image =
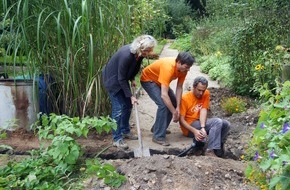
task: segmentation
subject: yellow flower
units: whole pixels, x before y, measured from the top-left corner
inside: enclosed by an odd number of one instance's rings
[[[257,64],[259,65],[256,65],[255,70],[261,70],[262,69],[262,65],[261,64]]]
[[[219,51],[218,51],[214,54],[218,57],[219,57],[223,54]]]
[[[86,170],[86,168],[82,167],[78,170],[80,170],[82,172]]]
[[[277,45],[275,49],[277,51],[282,51],[286,49],[281,45]]]
[[[241,155],[240,157],[243,161],[244,159],[244,155]]]

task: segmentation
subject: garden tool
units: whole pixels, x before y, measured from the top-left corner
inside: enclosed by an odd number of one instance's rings
[[[142,136],[140,127],[138,111],[137,107],[137,103],[135,103],[134,106],[135,112],[136,122],[138,137],[139,144],[139,148],[135,149],[134,152],[134,157],[139,157],[150,156],[150,152],[149,148],[144,148],[143,145]]]
[[[193,152],[193,154],[196,153],[199,149],[200,151],[202,147],[202,150],[205,145],[205,144],[206,143],[202,142],[203,143],[197,142],[193,139],[193,141],[190,147],[184,150],[179,154],[176,156],[181,157],[186,156],[189,151],[193,150],[192,154]]]
[[[192,149],[194,149],[196,145],[195,142],[193,142],[190,147],[186,149],[176,156],[181,157],[186,156],[188,152]]]

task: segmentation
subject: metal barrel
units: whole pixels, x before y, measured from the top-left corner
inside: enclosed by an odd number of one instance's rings
[[[29,130],[31,125],[37,120],[37,114],[39,109],[38,102],[38,93],[37,84],[33,80],[17,79],[1,79],[0,82],[0,128],[5,129],[10,129],[16,127],[16,128],[21,127]]]

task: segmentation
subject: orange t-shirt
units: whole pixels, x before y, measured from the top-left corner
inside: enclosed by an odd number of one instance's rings
[[[171,81],[177,79],[178,77],[178,82],[182,84],[183,84],[184,81],[186,76],[186,73],[184,73],[178,72],[175,60],[177,58],[171,57],[165,57],[167,58],[162,58],[158,60],[157,60],[143,69],[142,71],[140,80],[143,82],[147,82],[152,81],[156,83],[160,86],[162,84],[168,87]]]
[[[183,94],[180,106],[180,115],[184,116],[186,122],[189,124],[197,120],[199,120],[200,115],[200,111],[202,108],[206,108],[208,111],[210,104],[210,94],[209,90],[206,90],[203,95],[201,99],[197,99],[194,95],[192,91],[187,92]],[[186,136],[188,136],[189,130],[181,125],[180,126],[182,133]]]

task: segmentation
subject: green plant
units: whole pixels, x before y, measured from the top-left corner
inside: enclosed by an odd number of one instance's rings
[[[166,0],[166,12],[169,18],[165,24],[166,28],[165,33],[165,38],[177,38],[185,34],[187,34],[191,32],[192,25],[193,21],[193,15],[191,11],[190,6],[183,0]]]
[[[72,118],[65,115],[58,116],[60,115],[51,114],[50,116],[42,115],[40,122],[35,123],[32,127],[39,136],[40,141],[44,139],[46,140],[41,147],[40,150],[35,150],[31,151],[31,157],[21,161],[22,162],[9,162],[7,166],[0,169],[0,189],[4,188],[15,189],[17,188],[24,189],[76,189],[74,185],[79,180],[88,176],[84,173],[80,173],[82,164],[80,158],[82,154],[81,148],[75,139],[75,137],[86,137],[89,130],[95,130],[99,133],[105,131],[107,132],[116,127],[116,123],[108,117],[94,118],[86,117],[80,120],[78,117]],[[126,179],[121,175],[116,172],[113,166],[107,164],[103,165],[98,161],[92,161],[93,164],[87,164],[88,171],[90,171],[94,168],[98,168],[94,170],[97,177],[104,179],[106,184],[116,187],[120,186]]]
[[[254,90],[258,92],[263,85],[267,83],[268,87],[272,90],[274,90],[276,86],[276,81],[282,81],[282,73],[283,65],[289,63],[290,63],[290,55],[286,50],[284,47],[279,45],[280,46],[276,46],[275,51],[266,51],[254,61],[253,62],[255,65],[253,73],[255,80],[254,87],[253,85]]]
[[[81,119],[80,117],[70,117],[66,115],[57,115],[53,113],[49,115],[43,115],[39,114],[39,121],[32,125],[32,129],[33,129],[37,132],[40,139],[52,139],[56,136],[61,135],[67,135],[79,137],[82,136],[87,137],[89,130],[95,129],[99,133],[104,131],[108,133],[112,129],[116,129],[116,124],[109,116],[105,117],[102,116],[98,118],[96,117],[90,117],[88,116]]]
[[[17,122],[14,118],[13,120],[6,121],[4,125],[2,126],[0,126],[0,139],[6,138],[7,136],[7,131],[9,130],[13,130],[17,128],[18,127]]]
[[[45,80],[52,81],[47,87],[47,93],[52,106],[51,111],[58,114],[63,113],[70,116],[99,115],[110,112],[109,99],[102,85],[101,78],[101,70],[103,66],[114,52],[122,45],[130,42],[134,38],[133,27],[131,27],[132,6],[134,0],[124,2],[111,0],[103,1],[86,0],[82,1],[77,0],[65,1],[52,0],[48,5],[46,1],[30,0],[20,0],[11,2],[4,0],[0,8],[3,13],[3,23],[8,23],[6,32],[17,36],[9,40],[6,49],[6,56],[11,54],[13,62],[10,63],[4,60],[4,64],[14,67],[17,64],[16,57],[23,57],[23,63],[30,76],[35,77],[42,75],[47,76]],[[3,35],[1,39],[4,40]]]
[[[290,100],[290,81],[286,81],[286,82],[277,86],[276,93],[273,93],[271,89],[267,88],[261,89],[260,95],[267,101],[262,105],[262,109],[260,113],[259,120],[253,135],[254,135],[249,145],[249,149],[247,151],[247,156],[248,160],[253,160],[249,165],[246,171],[247,178],[252,182],[254,182],[264,189],[273,189],[286,190],[290,188],[290,136],[290,114],[289,110]]]
[[[209,58],[207,59],[202,62],[200,62],[200,68],[202,72],[207,74],[208,72],[209,74],[210,69],[211,69],[217,66],[218,64],[218,59],[215,55],[206,56]]]
[[[180,51],[188,51],[192,49],[192,45],[191,40],[192,36],[188,34],[183,34],[185,35],[180,36],[171,44],[170,48],[176,49]]]
[[[226,98],[222,99],[221,104],[222,109],[228,114],[231,115],[234,113],[240,113],[245,111],[246,109],[246,102],[242,99],[238,97],[228,97],[230,98]]]
[[[98,159],[95,159],[91,160],[86,160],[86,165],[87,169],[84,171],[89,175],[97,175],[98,178],[103,179],[104,179],[105,184],[107,184],[114,187],[120,187],[126,180],[125,176],[119,174],[113,166],[109,164],[104,164],[102,165]]]
[[[161,38],[163,34],[166,29],[165,27],[165,23],[170,19],[166,11],[166,4],[167,6],[166,0],[134,0],[132,4],[130,6],[132,10],[131,13],[131,17],[132,21],[131,26],[130,26],[135,34],[145,33],[150,34],[156,37],[157,38]]]
[[[287,43],[289,35],[285,26],[289,27],[289,23],[284,22],[287,20],[285,16],[289,16],[289,3],[277,1],[252,1],[248,5],[247,11],[248,17],[244,22],[243,26],[237,28],[232,42],[230,46],[232,50],[230,54],[232,58],[231,65],[233,72],[233,76],[234,91],[243,95],[257,96],[259,95],[252,90],[255,82],[254,71],[255,66],[259,64],[265,64],[262,62],[258,63],[254,61],[261,59],[264,52],[272,50],[276,44]]]

